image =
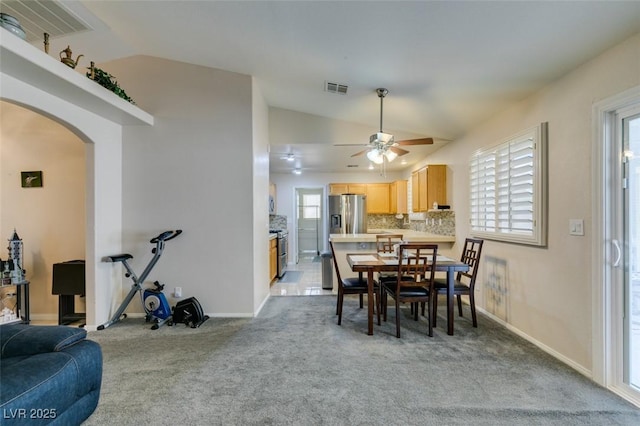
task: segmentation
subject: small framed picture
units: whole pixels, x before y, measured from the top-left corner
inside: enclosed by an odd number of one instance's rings
[[[21,174],[21,183],[23,188],[43,187],[42,171],[22,171]]]

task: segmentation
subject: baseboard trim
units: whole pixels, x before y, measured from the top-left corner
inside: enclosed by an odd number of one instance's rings
[[[262,309],[265,305],[268,300],[269,300],[271,296],[270,292],[265,299],[262,302],[256,311],[253,316],[256,317],[258,316]]]
[[[29,317],[30,321],[55,321],[56,324],[58,321],[58,315],[56,314],[30,314]]]
[[[503,326],[512,332],[528,341],[552,356],[580,373],[590,379],[593,380],[592,372],[588,369],[570,359],[546,345],[525,333],[523,331],[499,318],[479,307],[476,307],[477,310],[492,320]]]
[[[611,391],[622,398],[623,398],[636,406],[640,408],[640,398],[638,398],[637,393],[631,391],[627,389],[615,386],[611,386],[606,388]]]

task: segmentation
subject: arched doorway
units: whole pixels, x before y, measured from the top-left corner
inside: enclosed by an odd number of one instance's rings
[[[124,124],[153,124],[153,118],[140,110],[129,107],[123,110],[118,102],[113,102],[101,92],[94,93],[93,82],[85,89],[85,80],[78,74],[76,86],[65,86],[66,90],[57,89],[55,94],[48,91],[51,87],[51,77],[24,82],[21,78],[22,74],[10,75],[0,72],[2,90],[1,99],[21,106],[48,117],[62,125],[85,142],[85,170],[86,184],[85,201],[86,321],[88,330],[96,329],[97,325],[107,320],[121,299],[122,278],[114,268],[101,260],[105,255],[121,252],[122,235],[122,136]],[[3,67],[12,57],[3,53]],[[41,66],[37,72],[45,73],[49,71]],[[64,75],[65,81],[74,79]],[[35,87],[41,82],[44,87]]]
[[[85,258],[85,194],[86,178],[85,143],[65,127],[51,119],[26,108],[0,100],[0,167],[2,178],[0,182],[0,226],[2,238],[11,237],[14,228],[24,242],[23,263],[30,285],[30,317],[32,321],[57,321],[58,298],[52,294],[52,265],[61,261]],[[22,184],[22,173],[32,173],[39,172],[42,177],[36,187]],[[76,311],[85,311],[85,298],[76,297]],[[6,258],[5,252],[0,257]]]

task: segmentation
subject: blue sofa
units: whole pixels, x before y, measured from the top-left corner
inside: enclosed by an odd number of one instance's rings
[[[95,342],[86,339],[86,329],[64,326],[37,326],[22,324],[2,324],[0,330],[0,425],[39,425],[43,424],[64,425],[79,425],[92,414],[98,403],[102,378],[102,354],[100,346]]]

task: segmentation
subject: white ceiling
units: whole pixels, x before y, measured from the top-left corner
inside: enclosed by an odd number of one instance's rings
[[[137,54],[151,55],[255,76],[269,106],[368,126],[373,134],[379,127],[379,102],[374,89],[385,86],[390,91],[384,102],[384,130],[419,137],[428,136],[436,138],[436,147],[461,136],[470,128],[525,97],[610,47],[640,31],[640,1],[196,1],[95,1],[63,2],[94,30],[61,37],[51,42],[72,46],[73,50],[98,63]],[[367,143],[366,139],[357,141],[298,141],[280,147],[277,140],[272,141],[271,171],[291,170],[290,163],[280,159],[281,153],[294,151],[303,170],[350,171],[345,166],[358,161],[359,171],[369,165],[364,156],[353,159],[349,155],[363,149],[359,147],[334,148],[332,143]],[[348,95],[331,94],[323,90],[326,81],[349,85]],[[409,147],[408,166],[427,155],[428,147]],[[391,169],[401,166],[397,159]]]

